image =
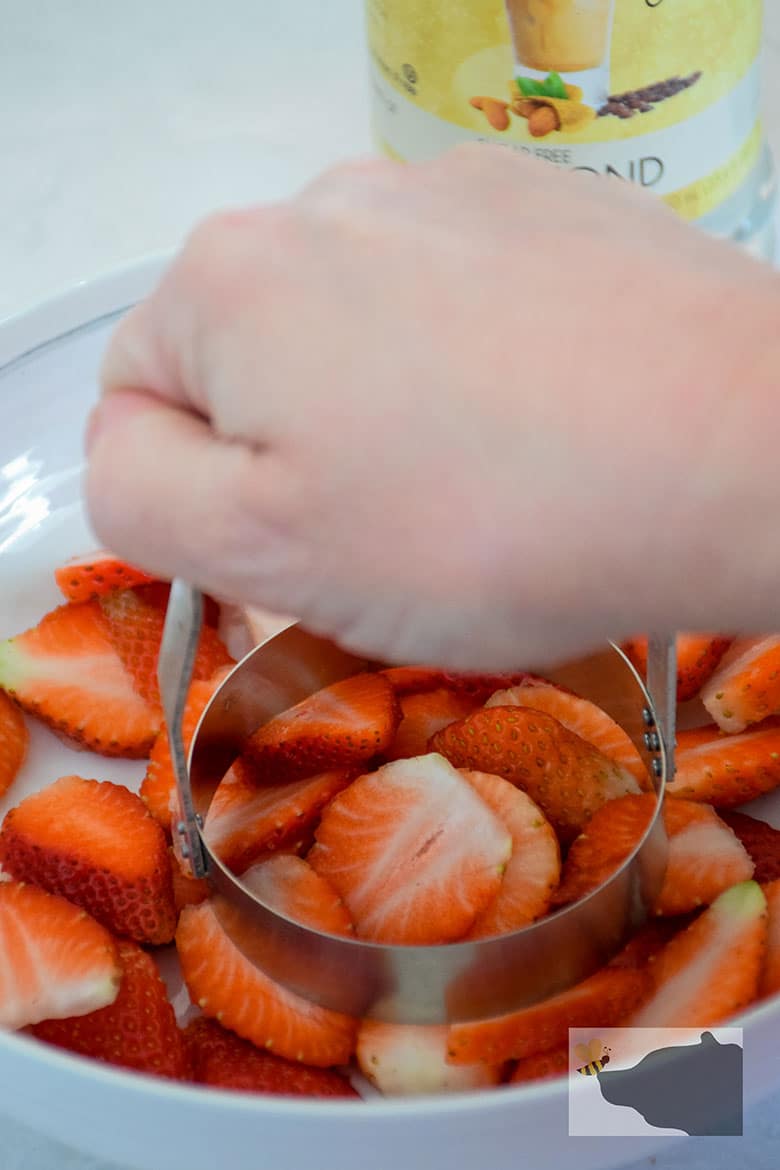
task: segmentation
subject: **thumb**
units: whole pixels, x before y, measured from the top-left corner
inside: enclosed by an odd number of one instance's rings
[[[99,540],[117,554],[166,579],[179,576],[206,591],[246,604],[253,603],[283,610],[290,604],[288,584],[300,574],[302,558],[292,535],[289,480],[276,454],[216,436],[205,419],[142,392],[118,390],[107,395],[94,411],[87,430],[88,464],[86,494],[89,517]]]

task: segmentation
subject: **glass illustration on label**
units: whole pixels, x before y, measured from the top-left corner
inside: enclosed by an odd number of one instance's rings
[[[614,0],[504,0],[513,44],[518,78],[525,76],[532,80],[543,80],[551,74],[562,76],[563,81],[578,86],[587,104],[600,105],[607,101],[609,90],[609,55],[614,12]],[[568,79],[567,74],[577,75]]]

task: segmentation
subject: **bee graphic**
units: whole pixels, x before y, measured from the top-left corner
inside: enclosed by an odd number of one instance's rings
[[[582,1062],[582,1066],[577,1068],[577,1073],[583,1076],[597,1076],[609,1062],[611,1051],[602,1040],[595,1038],[587,1044],[579,1044],[575,1046],[575,1055],[577,1060]]]

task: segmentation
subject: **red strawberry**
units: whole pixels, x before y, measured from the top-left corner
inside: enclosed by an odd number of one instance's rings
[[[748,726],[780,712],[780,636],[758,638],[744,638],[735,640],[701,693],[702,702],[711,716],[723,731],[733,733],[742,731]]]
[[[406,1025],[363,1020],[358,1034],[356,1051],[357,1063],[368,1080],[385,1096],[404,1096],[442,1094],[495,1086],[502,1080],[502,1065],[489,1065],[481,1062],[470,1065],[456,1066],[447,1062],[448,1025]]]
[[[771,882],[780,878],[780,831],[763,821],[736,811],[726,811],[721,813],[721,817],[735,833],[745,847],[755,865],[754,880],[762,884]]]
[[[753,864],[741,843],[710,806],[682,800],[666,801],[662,813],[669,842],[666,876],[653,908],[656,914],[671,916],[684,914],[711,902],[730,886],[753,877]],[[583,833],[572,844],[564,865],[562,882],[554,897],[555,906],[563,906],[583,897],[618,869],[638,844],[650,824],[655,806],[654,794],[643,794],[609,802],[594,814]]]
[[[183,870],[175,853],[171,847],[169,851],[172,875],[174,900],[177,916],[186,905],[198,905],[210,896],[211,888],[206,878],[196,879]]]
[[[633,742],[623,728],[600,708],[591,702],[551,684],[535,682],[531,684],[525,684],[495,693],[485,704],[487,708],[515,706],[542,711],[554,718],[571,732],[595,747],[606,756],[634,775],[642,788],[649,788],[647,771]]]
[[[650,918],[609,962],[608,966],[643,970],[655,961],[656,957],[673,937],[690,924],[691,916],[671,918]]]
[[[388,749],[393,739],[400,719],[400,710],[392,688],[384,677],[368,673],[349,678],[321,690],[269,721],[250,738],[244,754],[263,779],[279,782],[333,769],[359,767]]]
[[[205,820],[204,835],[211,849],[230,868],[239,874],[265,853],[279,849],[291,849],[309,830],[317,820],[323,807],[350,782],[353,772],[342,769],[266,787],[257,786],[254,768],[239,759],[216,788]]]
[[[635,777],[584,740],[568,730],[552,716],[539,711],[509,706],[481,709],[439,732],[431,740],[431,748],[442,753],[457,767],[487,772],[501,776],[525,791],[541,808],[555,829],[562,843],[567,844],[579,833],[592,814],[606,801],[640,789]]]
[[[567,1043],[549,1051],[532,1056],[518,1062],[509,1078],[509,1084],[523,1084],[535,1081],[545,1080],[569,1075],[570,1069],[569,1047]]]
[[[137,796],[118,784],[68,776],[31,795],[6,815],[0,833],[0,864],[18,880],[31,882],[79,905],[115,933],[157,945],[172,940],[176,921],[170,862],[165,834]]]
[[[471,696],[444,688],[406,695],[400,699],[401,720],[392,743],[384,754],[388,761],[426,754],[429,740],[436,732],[467,715],[479,705]]]
[[[677,701],[682,703],[694,698],[711,677],[729,646],[731,639],[713,634],[688,634],[678,634],[676,642],[677,656]],[[646,637],[637,637],[623,644],[624,651],[641,676],[646,679],[647,665],[648,641]]]
[[[18,1029],[47,1018],[58,1018],[91,1012],[112,1002],[117,994],[122,973],[114,941],[107,931],[76,906],[33,886],[4,880],[0,885],[0,1028]]]
[[[724,893],[686,929],[672,939],[651,965],[655,989],[651,997],[627,1023],[632,1027],[709,1027],[724,1021],[752,1002],[757,994],[767,938],[767,912],[764,894],[757,883],[749,881],[735,885]]]
[[[134,943],[124,940],[118,947],[122,971],[118,995],[111,1005],[78,1017],[42,1021],[31,1030],[38,1039],[76,1053],[118,1066],[174,1079],[186,1079],[190,1070],[188,1053],[164,984],[153,959]]]
[[[160,702],[157,666],[165,619],[169,588],[165,585],[152,585],[134,589],[115,591],[101,598],[100,603],[107,622],[110,638],[133,681],[138,694],[156,707]],[[234,665],[234,661],[212,626],[204,622],[193,669],[193,680],[210,680],[222,667]]]
[[[512,840],[512,854],[507,864],[497,896],[477,918],[469,933],[468,938],[481,938],[518,929],[542,916],[547,910],[560,876],[560,849],[554,832],[538,806],[522,791],[499,777],[484,773],[464,771],[463,775],[481,798],[509,830]]]
[[[101,549],[81,557],[74,558],[55,571],[55,580],[65,598],[71,602],[85,602],[116,589],[125,589],[152,582],[154,578],[145,572],[129,565],[106,550]]]
[[[410,760],[395,761],[354,781],[327,805],[316,833],[316,843],[308,855],[311,863],[342,896],[359,936],[376,941],[411,944],[441,944],[462,937],[497,895],[512,848],[511,834],[464,778],[440,756],[430,755]]]
[[[667,786],[667,795],[708,802],[720,809],[734,808],[774,789],[780,784],[780,724],[774,720],[743,734],[724,735],[715,727],[679,732],[677,738],[676,772],[673,782]]]
[[[449,1060],[456,1064],[484,1061],[494,1064],[510,1059],[522,1059],[560,1047],[568,1041],[568,1028],[598,1028],[616,1026],[643,1000],[651,986],[650,975],[644,970],[615,967],[606,967],[576,986],[536,1005],[493,1018],[450,1025],[448,1041]]]
[[[763,887],[764,894],[767,902],[768,920],[767,947],[759,987],[759,993],[762,998],[780,993],[780,880],[774,880]]]
[[[152,747],[146,773],[141,784],[140,795],[150,812],[166,831],[170,829],[172,813],[172,799],[176,786],[171,758],[167,727],[163,725]],[[223,677],[222,671],[211,679],[192,681],[183,715],[182,728],[185,751],[189,748],[200,718]]]
[[[0,797],[6,792],[20,770],[26,755],[29,737],[22,711],[0,690]]]
[[[415,693],[423,693],[435,690],[444,689],[473,697],[476,703],[482,703],[497,690],[523,684],[532,685],[537,682],[552,685],[540,677],[523,671],[514,673],[488,673],[456,672],[433,666],[422,665],[389,667],[380,672],[389,682],[399,697]]]
[[[279,853],[258,862],[241,875],[242,882],[266,904],[288,918],[333,934],[349,935],[354,933],[353,925],[340,897],[328,882],[312,868],[308,862],[295,854]]]
[[[354,1049],[357,1022],[349,1017],[314,1004],[281,986],[254,966],[237,948],[222,928],[209,901],[197,906],[185,907],[180,917],[176,939],[183,975],[193,1001],[208,1017],[220,1019],[222,1024],[259,1047],[271,1049],[285,1058],[320,1067],[346,1064]]]
[[[29,713],[45,722],[58,734],[76,746],[109,756],[146,757],[160,728],[161,714],[138,695],[108,636],[104,618],[97,601],[62,606],[48,615],[34,628],[0,644],[0,685]]]
[[[358,1094],[345,1077],[334,1069],[312,1067],[283,1058],[242,1039],[210,1019],[199,1017],[190,1022],[184,1032],[191,1056],[195,1082],[215,1087],[260,1093],[320,1097],[359,1098]]]

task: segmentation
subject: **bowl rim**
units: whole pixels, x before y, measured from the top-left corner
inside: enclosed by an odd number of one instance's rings
[[[168,1099],[171,1104],[191,1104],[199,1100],[204,1107],[212,1104],[236,1113],[276,1114],[291,1119],[299,1117],[302,1109],[324,1119],[342,1120],[360,1118],[381,1120],[390,1116],[432,1118],[463,1111],[482,1114],[519,1100],[539,1105],[558,1099],[562,1103],[568,1095],[569,1075],[515,1085],[507,1083],[494,1087],[447,1094],[411,1097],[323,1098],[262,1094],[177,1081],[125,1069],[54,1047],[22,1033],[0,1030],[0,1050],[9,1050],[23,1060],[34,1060],[59,1072],[73,1072],[96,1085],[125,1090],[141,1099],[151,1091]],[[161,251],[147,254],[130,263],[65,287],[30,307],[0,319],[0,377],[20,362],[76,333],[95,327],[148,295],[172,257],[173,251]],[[723,1025],[746,1028],[767,1024],[780,1008],[780,995],[755,1004]]]

